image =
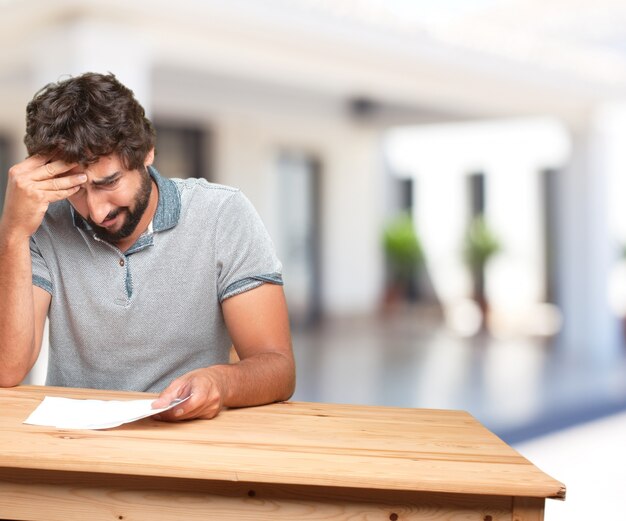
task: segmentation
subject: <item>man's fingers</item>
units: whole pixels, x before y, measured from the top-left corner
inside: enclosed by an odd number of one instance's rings
[[[191,410],[189,406],[188,407],[186,402],[183,404],[167,411],[163,412],[158,415],[162,421],[176,421],[191,418]]]
[[[53,166],[49,163],[46,163],[45,162],[44,167],[51,177],[56,175],[56,173]]]
[[[158,398],[153,401],[151,405],[153,409],[156,409],[164,407],[168,405],[174,398],[175,397],[170,394],[170,392],[164,391]]]
[[[61,191],[70,189],[75,187],[79,187],[87,180],[87,176],[84,174],[74,175],[61,177],[57,177],[39,182],[39,187],[44,190],[51,191]]]
[[[152,408],[160,408],[168,406],[171,402],[177,398],[183,398],[187,395],[182,394],[186,384],[182,384],[178,382],[173,382],[170,386],[163,391],[160,395],[152,404]]]
[[[21,167],[20,168],[25,171],[31,171],[35,170],[39,168],[43,165],[51,160],[53,158],[40,155],[34,155],[28,157],[15,166]]]
[[[159,414],[160,419],[164,421],[176,421],[194,418],[198,415],[198,411],[201,405],[196,397],[192,396],[191,398],[172,409]]]
[[[61,176],[76,166],[76,163],[67,163],[61,160],[54,160],[56,161],[44,162],[37,168],[33,172],[33,179],[37,181],[41,181]]]
[[[65,189],[54,191],[50,191],[46,193],[49,194],[45,199],[50,203],[66,199],[80,190],[80,186],[75,186],[69,189]]]

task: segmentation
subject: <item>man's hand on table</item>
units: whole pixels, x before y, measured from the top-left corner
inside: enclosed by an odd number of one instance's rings
[[[155,417],[164,421],[172,421],[187,420],[196,418],[211,419],[218,415],[223,407],[224,396],[225,390],[217,373],[213,368],[202,368],[190,372],[174,380],[160,395],[152,404],[153,408],[165,407],[175,399],[190,397],[185,403]]]

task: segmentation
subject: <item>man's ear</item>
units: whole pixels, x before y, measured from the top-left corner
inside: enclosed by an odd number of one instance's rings
[[[155,151],[154,146],[148,153],[144,161],[144,165],[145,167],[150,166],[153,164],[155,155]]]

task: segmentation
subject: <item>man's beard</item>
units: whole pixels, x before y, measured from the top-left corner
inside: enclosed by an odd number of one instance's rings
[[[94,223],[91,219],[87,219],[89,224],[97,234],[99,238],[110,243],[116,243],[130,236],[135,230],[144,214],[149,203],[152,187],[151,177],[145,168],[142,176],[141,185],[135,198],[132,207],[119,207],[109,213],[105,220],[114,218],[121,213],[126,214],[125,220],[120,228],[116,231],[111,231]]]

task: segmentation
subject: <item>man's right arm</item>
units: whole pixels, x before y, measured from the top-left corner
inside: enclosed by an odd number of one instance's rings
[[[8,387],[18,385],[30,370],[36,361],[40,351],[47,312],[51,299],[51,294],[32,284],[32,273],[29,240],[17,240],[3,233],[0,237],[0,293],[2,297],[0,305],[0,387]]]
[[[0,221],[0,386],[5,387],[18,385],[35,363],[39,354],[47,312],[51,299],[50,294],[32,284],[32,272],[30,246],[30,238],[40,226],[49,204],[66,198],[77,192],[86,177],[79,175],[66,175],[75,166],[61,161],[48,161],[45,157],[33,156],[10,168],[3,215]]]

